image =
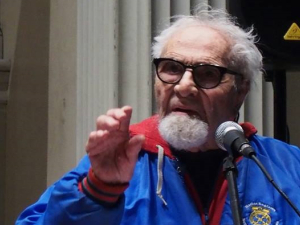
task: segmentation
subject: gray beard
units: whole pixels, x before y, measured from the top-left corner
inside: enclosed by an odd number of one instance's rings
[[[191,117],[187,115],[179,115],[171,113],[165,117],[160,120],[158,129],[162,137],[166,141],[177,150],[185,150],[189,151],[193,148],[198,147],[205,143],[207,141],[208,129],[208,124],[199,119],[195,117]]]

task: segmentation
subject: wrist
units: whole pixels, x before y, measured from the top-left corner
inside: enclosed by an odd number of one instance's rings
[[[122,195],[129,185],[129,183],[125,183],[117,184],[104,182],[100,180],[100,179],[96,177],[92,169],[91,167],[86,177],[81,181],[82,192],[92,199],[97,202],[105,203],[109,205],[112,205],[117,202],[121,195]]]

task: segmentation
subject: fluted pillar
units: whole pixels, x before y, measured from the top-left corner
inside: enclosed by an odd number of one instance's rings
[[[152,111],[152,82],[150,50],[151,42],[151,0],[130,0],[126,1],[108,0],[99,1],[97,0],[89,1],[78,1],[78,8],[77,71],[77,140],[76,148],[78,161],[84,153],[84,146],[89,132],[95,129],[95,122],[97,117],[111,108],[129,105],[133,107],[132,122],[137,122],[151,115]]]

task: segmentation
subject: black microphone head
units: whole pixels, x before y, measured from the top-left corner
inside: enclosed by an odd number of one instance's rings
[[[219,147],[223,150],[227,151],[224,144],[224,137],[227,133],[228,132],[232,130],[236,130],[242,132],[243,134],[243,130],[242,127],[238,124],[232,121],[225,121],[227,122],[223,122],[217,129],[215,133],[215,140],[218,146]]]

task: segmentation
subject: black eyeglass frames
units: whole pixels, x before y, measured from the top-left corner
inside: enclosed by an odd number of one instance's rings
[[[156,73],[159,79],[163,82],[170,84],[175,84],[179,82],[182,78],[187,68],[192,69],[193,78],[196,85],[204,89],[211,89],[217,87],[220,83],[225,73],[242,77],[242,75],[238,73],[221,66],[208,64],[189,65],[185,65],[184,63],[168,58],[154,58],[153,62],[156,68]]]

